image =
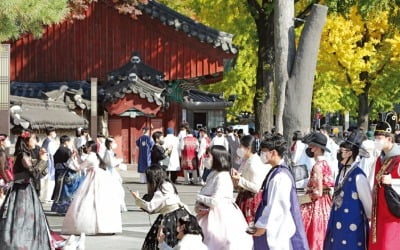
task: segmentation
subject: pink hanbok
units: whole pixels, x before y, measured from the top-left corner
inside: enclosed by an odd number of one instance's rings
[[[331,169],[326,161],[321,157],[313,167],[307,187],[306,194],[310,195],[312,202],[301,205],[301,212],[310,249],[311,250],[322,250],[324,242],[327,225],[329,219],[332,202],[330,190],[334,185],[333,175]]]

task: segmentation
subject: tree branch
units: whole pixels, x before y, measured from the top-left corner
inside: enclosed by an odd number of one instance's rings
[[[250,12],[253,18],[257,21],[259,15],[261,14],[262,10],[262,6],[260,6],[256,0],[247,0],[247,5]]]
[[[316,0],[316,1],[311,3],[300,13],[295,17],[298,19],[302,19],[304,20],[309,14],[311,10],[313,5],[315,4],[319,4],[320,2],[320,0]],[[297,20],[295,20],[295,28],[297,28],[303,25],[304,23],[304,22]],[[295,3],[299,1],[300,0],[296,0]]]

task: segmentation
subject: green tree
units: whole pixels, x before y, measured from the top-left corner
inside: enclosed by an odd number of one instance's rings
[[[0,0],[0,41],[5,41],[11,39],[17,39],[22,33],[32,33],[36,38],[41,36],[43,29],[43,25],[47,25],[60,22],[68,15],[69,11],[68,4],[68,0]]]
[[[248,10],[246,1],[226,0],[207,0],[171,1],[165,0],[160,2],[162,2],[171,8],[207,25],[220,30],[234,34],[234,44],[239,47],[239,54],[233,70],[225,74],[224,80],[218,83],[201,87],[202,89],[218,93],[223,93],[225,97],[232,95],[236,95],[237,99],[232,107],[228,109],[228,120],[235,119],[241,111],[253,112],[253,98],[255,94],[255,85],[256,79],[255,72],[257,64],[257,58],[255,52],[257,49],[257,40],[255,24]]]
[[[91,3],[94,2],[101,1],[110,2],[120,13],[129,15],[134,19],[142,13],[135,7],[139,4],[148,2],[145,0],[0,0],[0,43],[12,39],[18,39],[22,33],[31,33],[36,38],[41,37],[43,30],[43,26],[61,22],[68,18],[81,19],[85,17],[84,13]]]

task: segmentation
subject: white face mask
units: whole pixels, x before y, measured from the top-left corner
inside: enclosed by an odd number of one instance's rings
[[[266,164],[268,163],[267,154],[267,153],[262,151],[260,154],[260,158],[263,163]]]
[[[11,145],[11,143],[9,139],[6,139],[5,142],[5,148],[9,148]]]
[[[111,147],[112,149],[116,149],[118,145],[116,143],[112,143]]]
[[[381,151],[383,149],[385,141],[384,143],[384,140],[380,139],[376,139],[374,142],[375,146],[375,148],[377,151]]]
[[[245,152],[243,148],[241,147],[239,147],[236,152],[238,157],[241,158],[243,158],[245,154]]]

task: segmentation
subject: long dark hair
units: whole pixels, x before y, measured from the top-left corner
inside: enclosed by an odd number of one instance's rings
[[[187,215],[182,217],[178,219],[179,224],[181,225],[185,225],[184,234],[188,234],[201,235],[201,236],[204,240],[202,229],[199,224],[196,217],[190,214]]]
[[[162,167],[157,164],[152,164],[146,171],[147,186],[148,190],[148,194],[151,198],[157,190],[159,190],[164,193],[164,191],[162,188],[162,184],[165,182],[170,182],[174,189],[175,194],[178,194],[176,187],[173,184],[169,179],[165,171]]]
[[[106,164],[100,156],[99,157],[98,150],[98,146],[96,142],[92,140],[91,141],[87,141],[85,146],[86,150],[89,149],[90,149],[90,152],[94,152],[95,153],[97,157],[100,162],[100,163],[99,167],[103,169],[106,169]]]
[[[230,171],[231,164],[230,160],[230,156],[229,152],[225,149],[225,147],[221,145],[213,145],[211,149],[212,160],[212,164],[211,168],[219,172],[224,171]]]
[[[250,148],[250,149],[253,154],[257,152],[256,147],[256,140],[254,136],[250,135],[244,135],[240,140],[240,144],[243,146]]]
[[[112,149],[111,148],[111,145],[114,141],[114,139],[110,137],[106,138],[105,142],[105,146],[107,149],[108,150]]]

